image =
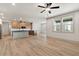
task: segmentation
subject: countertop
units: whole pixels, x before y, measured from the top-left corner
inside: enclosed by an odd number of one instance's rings
[[[32,29],[11,29],[11,31],[30,31]]]

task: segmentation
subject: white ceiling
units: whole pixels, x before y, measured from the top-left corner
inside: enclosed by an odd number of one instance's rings
[[[52,6],[60,6],[60,8],[58,9],[54,9],[50,10],[52,11],[52,14],[47,14],[49,13],[45,11],[44,13],[40,13],[43,9],[44,8],[40,8],[36,6],[40,3],[16,3],[16,5],[14,6],[11,5],[11,3],[0,3],[0,13],[4,13],[4,17],[8,19],[8,18],[11,19],[15,17],[21,17],[25,19],[26,18],[40,18],[38,19],[46,18],[48,16],[53,16],[60,15],[60,14],[69,12],[74,11],[79,9],[79,3],[60,3],[52,4]],[[42,3],[41,5],[43,5]]]

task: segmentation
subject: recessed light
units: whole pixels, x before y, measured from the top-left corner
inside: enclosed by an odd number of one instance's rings
[[[13,6],[15,6],[15,3],[12,3]]]

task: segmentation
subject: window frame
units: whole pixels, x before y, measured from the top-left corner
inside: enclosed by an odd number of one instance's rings
[[[62,17],[62,26],[62,32],[69,33],[73,33],[74,31],[74,23],[73,16],[65,16],[67,17]],[[63,21],[65,19],[66,19],[70,18],[72,19],[71,27],[72,31],[68,32],[70,31],[65,31],[64,29],[66,28],[64,27],[63,26],[65,26],[65,25]],[[68,24],[67,25],[71,25],[69,24]]]
[[[63,21],[59,20],[57,20],[57,19],[53,21],[53,32],[61,32],[62,23],[61,22]],[[54,30],[55,26],[58,26],[54,23],[57,21],[60,21],[60,29],[61,30],[57,31]]]
[[[67,15],[59,18],[54,18],[53,22],[51,23],[53,23],[52,26],[52,31],[54,32],[61,33],[59,32],[64,33],[73,33],[74,31],[74,24],[75,22],[73,18],[75,16],[71,15]],[[64,25],[63,20],[63,19],[67,19],[65,18],[72,18],[72,27],[71,25],[72,31],[65,31],[64,28],[66,27],[63,27],[63,23]],[[54,29],[55,27],[54,22],[58,20],[60,20],[60,31],[55,31]]]

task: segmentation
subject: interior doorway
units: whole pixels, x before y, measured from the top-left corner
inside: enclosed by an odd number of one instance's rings
[[[2,23],[2,34],[3,36],[11,34],[10,33],[10,31],[9,22],[6,21]]]

